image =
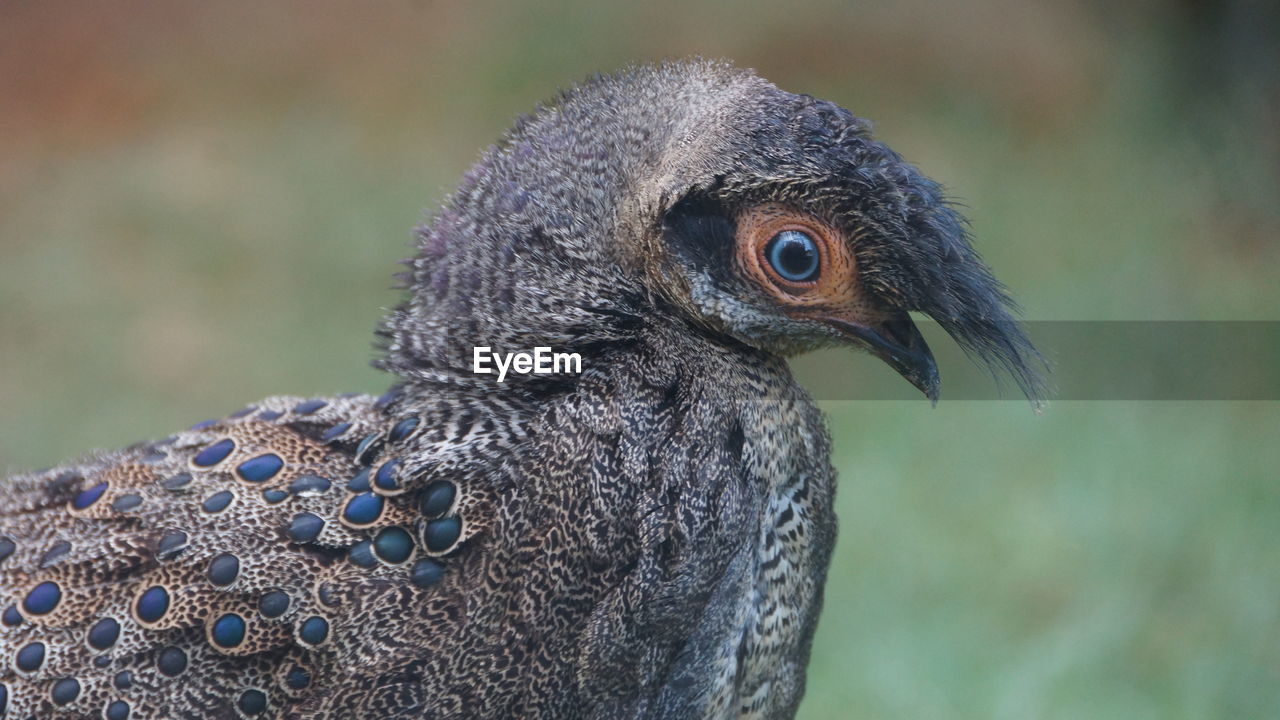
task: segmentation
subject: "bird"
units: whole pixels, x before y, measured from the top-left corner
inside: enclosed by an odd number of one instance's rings
[[[210,719],[491,718],[792,718],[798,709],[836,534],[831,439],[820,409],[790,374],[789,357],[836,345],[869,352],[936,403],[940,373],[911,313],[929,317],[977,361],[1037,399],[1043,393],[1041,359],[1016,317],[1016,305],[974,248],[964,219],[942,187],[873,136],[870,123],[831,102],[788,92],[731,62],[696,58],[635,65],[582,80],[520,118],[474,165],[415,233],[415,251],[398,276],[404,299],[377,325],[374,364],[389,376],[385,395],[274,396],[165,437],[7,478],[0,486],[0,718]],[[504,376],[480,367],[481,351],[508,368]],[[545,368],[545,352],[576,360]]]

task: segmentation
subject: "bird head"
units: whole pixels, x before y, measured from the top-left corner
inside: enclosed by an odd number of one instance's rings
[[[446,207],[420,233],[421,254],[410,262],[410,299],[387,321],[388,367],[403,372],[436,372],[468,342],[516,346],[534,343],[595,349],[626,341],[647,321],[663,316],[732,343],[783,356],[833,344],[851,344],[883,360],[932,400],[939,396],[938,368],[910,313],[931,317],[972,356],[995,371],[1007,371],[1031,398],[1039,394],[1039,357],[1011,313],[1012,301],[971,246],[964,220],[946,200],[940,187],[871,135],[869,124],[833,103],[785,92],[752,73],[723,63],[700,60],[638,67],[586,81],[524,118],[473,168]]]

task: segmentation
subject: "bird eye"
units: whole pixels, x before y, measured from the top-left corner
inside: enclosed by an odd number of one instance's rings
[[[810,282],[818,276],[820,263],[818,246],[814,239],[806,233],[798,230],[790,229],[777,233],[769,242],[765,249],[765,256],[774,271],[783,279],[790,282]]]

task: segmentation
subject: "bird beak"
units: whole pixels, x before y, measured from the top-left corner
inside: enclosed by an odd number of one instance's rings
[[[936,404],[940,389],[940,380],[935,360],[923,337],[908,315],[904,313],[889,320],[872,325],[858,323],[838,318],[826,317],[823,321],[885,362]]]

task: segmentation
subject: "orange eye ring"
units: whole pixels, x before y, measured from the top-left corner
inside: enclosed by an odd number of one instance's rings
[[[745,275],[780,302],[790,305],[831,304],[852,291],[854,260],[840,232],[813,217],[778,204],[766,204],[748,210],[738,217],[736,251],[738,265]],[[811,243],[810,249],[816,254],[816,266],[810,275],[786,277],[770,258],[770,251],[779,249],[773,244],[789,232],[799,233]]]

